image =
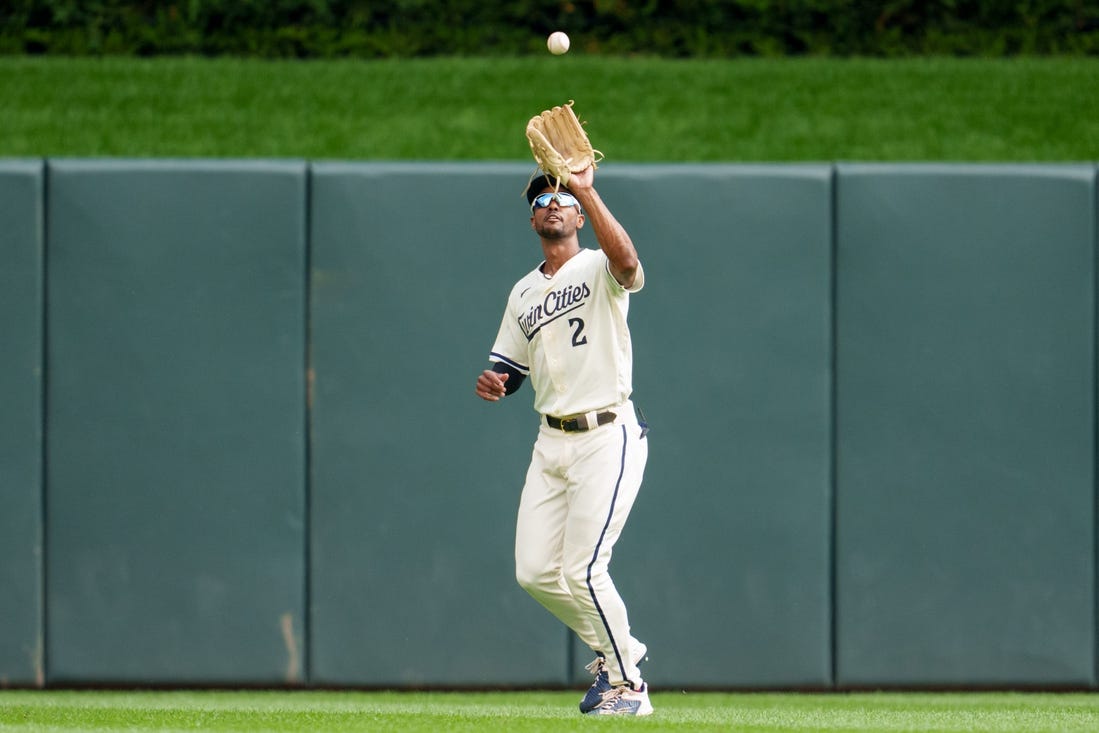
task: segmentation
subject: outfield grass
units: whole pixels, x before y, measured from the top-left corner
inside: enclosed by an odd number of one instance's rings
[[[986,733],[1059,731],[1089,733],[1099,730],[1099,696],[1092,694],[991,693],[740,694],[663,692],[652,695],[656,713],[644,719],[597,719],[580,715],[575,708],[578,692],[425,693],[379,692],[182,692],[0,691],[0,731],[154,731],[177,730],[238,731],[400,731],[404,733],[434,733],[438,731],[591,731],[596,726],[630,727],[648,731],[808,732],[813,731],[964,731]]]
[[[523,128],[527,119],[545,107],[573,99],[596,144],[611,161],[1058,161],[1094,161],[1099,154],[1099,58],[842,60],[831,59],[677,60],[545,56],[529,58],[298,62],[192,58],[130,59],[0,57],[0,156],[281,157],[317,159],[528,160]]]

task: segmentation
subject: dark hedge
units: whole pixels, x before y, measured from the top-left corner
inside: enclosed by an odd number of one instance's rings
[[[545,52],[544,37],[554,29],[569,32],[575,48],[585,53],[677,57],[722,57],[804,55],[845,56],[980,55],[1099,55],[1099,0],[899,0],[880,2],[857,0],[576,0],[489,2],[482,0],[375,0],[181,0],[177,3],[130,0],[10,0],[0,4],[0,54],[128,55],[142,56],[180,54],[315,58],[357,57],[370,58],[452,55],[521,55]]]

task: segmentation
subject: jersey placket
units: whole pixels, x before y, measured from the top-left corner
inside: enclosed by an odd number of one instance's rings
[[[562,348],[559,344],[560,336],[552,323],[542,329],[541,335],[543,348],[551,382],[555,391],[558,395],[565,394],[569,387],[566,380],[567,372],[565,367],[567,360],[561,352]]]

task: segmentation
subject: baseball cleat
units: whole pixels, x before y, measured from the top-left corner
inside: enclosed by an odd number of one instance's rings
[[[598,656],[585,668],[595,676],[595,680],[579,704],[580,712],[587,714],[602,702],[604,695],[612,689],[610,684],[604,656]]]
[[[640,690],[634,690],[627,686],[623,686],[614,688],[604,695],[602,702],[586,714],[593,715],[628,715],[641,716],[653,714],[653,708],[649,699],[647,684],[643,684]]]
[[[603,701],[605,695],[613,689],[609,681],[609,677],[606,667],[605,657],[601,654],[585,667],[588,672],[595,675],[595,680],[579,704],[580,712],[586,714],[590,712]],[[647,647],[643,643],[637,651],[638,665],[647,660]]]

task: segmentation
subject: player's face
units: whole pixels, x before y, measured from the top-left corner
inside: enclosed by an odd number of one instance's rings
[[[548,187],[534,200],[531,219],[532,227],[543,239],[555,239],[571,237],[583,224],[583,216],[580,212],[579,203],[569,194],[563,192],[558,195],[553,195],[553,189]]]

